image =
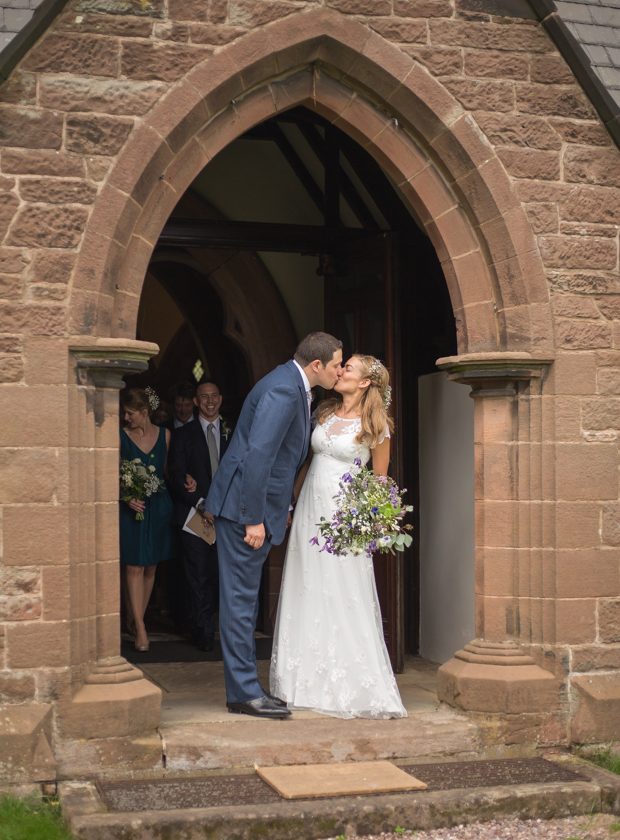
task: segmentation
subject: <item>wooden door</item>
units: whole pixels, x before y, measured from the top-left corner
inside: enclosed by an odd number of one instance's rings
[[[395,234],[385,233],[343,248],[334,254],[330,261],[330,273],[325,273],[325,330],[343,341],[343,355],[344,361],[355,352],[370,354],[380,359],[388,368],[393,388],[392,412],[397,431],[392,442],[390,473],[402,486],[402,460],[398,436],[400,425],[399,373],[396,350],[398,339],[394,306],[395,294]],[[401,672],[404,664],[402,571],[402,555],[381,554],[377,553],[373,559],[385,639],[395,672]]]

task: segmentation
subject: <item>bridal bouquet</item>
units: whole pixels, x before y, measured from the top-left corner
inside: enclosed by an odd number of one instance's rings
[[[121,501],[128,502],[133,498],[140,500],[161,491],[164,486],[163,480],[159,479],[155,473],[154,465],[145,466],[139,457],[132,460],[121,459],[120,468]],[[144,512],[137,512],[135,518],[137,520],[144,520]]]
[[[391,478],[376,475],[364,467],[355,474],[346,473],[341,479],[339,492],[334,498],[339,502],[330,523],[323,516],[318,526],[325,543],[322,549],[331,554],[343,555],[349,552],[358,555],[366,553],[402,551],[412,543],[412,536],[406,532],[411,529],[412,525],[401,525],[405,514],[412,511],[414,507],[403,505],[402,496],[407,490],[401,491]],[[309,541],[316,546],[320,542],[316,537]],[[361,468],[361,459],[355,459],[355,465]]]

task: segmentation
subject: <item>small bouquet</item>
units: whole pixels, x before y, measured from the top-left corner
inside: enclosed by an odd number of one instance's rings
[[[164,486],[163,480],[159,479],[155,473],[154,465],[145,466],[139,457],[132,460],[121,459],[120,468],[121,501],[128,502],[133,498],[140,500],[161,491]],[[139,521],[144,520],[144,512],[138,512],[134,518]]]
[[[377,475],[362,466],[360,459],[355,459],[355,465],[361,469],[353,475],[346,473],[340,483],[340,491],[334,498],[338,500],[338,505],[330,523],[323,516],[318,526],[325,543],[322,549],[331,554],[344,555],[349,552],[358,555],[366,553],[403,551],[412,544],[412,536],[406,532],[412,529],[411,525],[401,525],[405,514],[412,511],[414,507],[403,505],[402,496],[407,490],[401,491],[391,478]],[[309,541],[315,545],[319,544],[318,536]]]

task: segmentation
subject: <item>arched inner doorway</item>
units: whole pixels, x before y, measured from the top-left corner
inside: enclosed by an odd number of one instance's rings
[[[436,375],[435,359],[456,353],[456,332],[453,312],[442,268],[422,222],[379,164],[352,138],[314,111],[300,105],[258,124],[225,147],[196,177],[175,208],[161,234],[151,260],[141,297],[136,338],[159,343],[160,351],[144,374],[127,380],[129,385],[153,385],[165,399],[170,387],[182,379],[196,383],[203,373],[217,380],[224,395],[223,416],[234,423],[248,389],[268,370],[289,358],[297,341],[312,330],[325,329],[343,339],[345,354],[365,351],[386,360],[394,382],[394,412],[398,430],[394,442],[392,472],[415,506],[416,541],[404,556],[379,556],[375,564],[386,638],[395,669],[402,670],[405,653],[418,653],[420,646],[420,503],[418,432],[418,378]],[[273,627],[286,544],[273,549],[264,571],[259,628],[268,637]]]

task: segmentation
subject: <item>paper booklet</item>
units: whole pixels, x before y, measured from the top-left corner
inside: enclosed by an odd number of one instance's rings
[[[192,533],[201,538],[210,545],[214,543],[216,538],[216,534],[214,526],[205,526],[203,522],[202,513],[198,508],[202,505],[205,499],[201,498],[197,506],[191,508],[184,525],[183,530],[187,532]]]

